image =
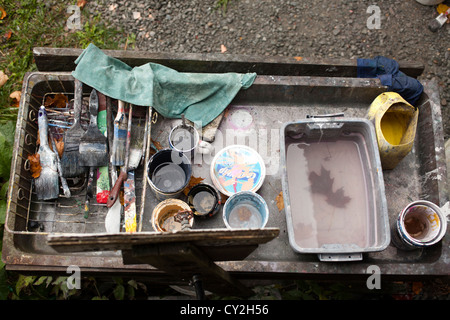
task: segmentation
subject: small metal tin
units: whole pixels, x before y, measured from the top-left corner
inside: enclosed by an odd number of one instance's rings
[[[429,201],[423,200],[419,200],[411,203],[402,210],[397,219],[396,224],[396,228],[403,248],[408,249],[414,249],[431,246],[440,241],[445,235],[447,228],[447,221],[445,216],[439,207],[435,204]]]
[[[152,213],[151,223],[154,230],[160,232],[174,232],[182,230],[187,230],[192,228],[194,221],[193,216],[187,203],[179,199],[166,199],[158,204],[154,209]],[[177,220],[177,215],[181,214],[185,214],[186,218],[184,220],[180,221]]]
[[[171,198],[178,198],[182,193],[182,192],[189,182],[192,174],[192,168],[191,163],[187,156],[183,154],[170,149],[163,149],[154,154],[150,159],[148,163],[147,181],[156,197],[160,201]],[[164,166],[170,166],[178,170],[172,174],[169,170],[164,169]],[[159,172],[162,174],[155,179],[155,173]],[[173,180],[174,176],[180,178],[179,181]]]
[[[195,216],[204,218],[213,216],[218,212],[221,202],[221,197],[217,189],[210,185],[205,183],[201,183],[192,187],[188,194],[188,203]]]
[[[176,151],[184,153],[190,160],[195,156],[195,151],[199,143],[199,134],[194,127],[189,125],[182,124],[176,126],[170,131],[169,136],[169,144],[170,148]]]
[[[259,194],[249,191],[241,191],[229,197],[225,203],[223,210],[223,221],[228,229],[246,229],[263,228],[267,223],[269,215],[268,207],[264,199]]]

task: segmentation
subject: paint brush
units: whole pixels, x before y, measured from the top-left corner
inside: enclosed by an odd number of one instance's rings
[[[79,147],[80,161],[83,166],[92,167],[108,166],[108,160],[107,139],[101,132],[98,127],[97,121],[98,111],[98,96],[96,90],[93,89],[90,96],[89,106],[90,116],[90,123],[88,129],[81,138]]]
[[[112,164],[115,166],[123,166],[125,161],[125,151],[127,136],[127,118],[125,112],[125,102],[118,99],[118,111],[116,117],[114,121],[114,136],[112,152],[113,155],[112,160]]]
[[[446,12],[439,14],[438,17],[437,17],[431,21],[430,22],[428,27],[432,32],[436,32],[447,22],[448,16],[450,13],[450,7]]]
[[[75,84],[74,101],[74,121],[72,126],[65,132],[64,139],[64,151],[60,161],[61,163],[62,175],[66,178],[77,177],[86,172],[86,168],[80,165],[80,159],[79,151],[80,139],[85,132],[81,126],[80,118],[81,120],[82,98],[82,84],[79,80],[75,79],[74,84]]]
[[[46,112],[44,106],[41,106],[38,113],[38,120],[40,144],[38,152],[40,159],[41,171],[39,177],[34,180],[36,193],[39,200],[46,200],[58,198],[59,192],[59,180],[56,154],[50,148],[48,142],[48,121]]]

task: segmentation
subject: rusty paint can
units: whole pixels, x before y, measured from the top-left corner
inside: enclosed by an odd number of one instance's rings
[[[193,226],[194,218],[189,206],[187,203],[179,199],[166,199],[158,204],[153,211],[151,220],[152,226],[155,231],[164,232],[172,232],[191,229]]]
[[[428,247],[438,243],[445,235],[447,228],[447,222],[446,217],[440,208],[434,203],[424,200],[419,200],[411,203],[405,207],[399,215],[396,222],[397,239],[396,246],[402,249],[414,249]]]

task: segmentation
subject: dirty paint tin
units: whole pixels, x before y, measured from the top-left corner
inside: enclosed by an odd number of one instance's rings
[[[179,199],[166,199],[158,204],[153,210],[151,220],[152,226],[155,231],[164,232],[172,232],[189,229],[193,227],[194,218],[190,209],[189,205],[185,202]]]
[[[396,241],[397,246],[406,249],[414,249],[426,247],[436,244],[444,237],[447,229],[447,221],[445,216],[439,207],[433,203],[425,200],[419,200],[411,203],[402,210],[397,219],[396,224],[396,230],[398,233],[398,237],[401,242]]]
[[[168,137],[169,141],[169,145],[171,149],[180,152],[184,153],[188,158],[192,159],[194,156],[196,148],[199,142],[199,135],[196,129],[192,126],[182,124],[174,127],[170,132]]]
[[[269,215],[268,207],[264,199],[257,193],[249,191],[241,191],[229,197],[225,203],[223,210],[223,221],[228,229],[246,229],[263,228],[267,223]]]
[[[261,186],[265,178],[266,170],[264,162],[261,156],[253,149],[244,145],[231,145],[219,151],[215,156],[210,167],[210,173],[214,186],[222,193],[229,196],[241,191],[249,191],[256,192]]]
[[[221,201],[221,197],[217,189],[210,185],[205,183],[199,183],[191,188],[187,196],[189,205],[194,214],[194,216],[203,218],[210,217],[216,214],[220,207]]]
[[[154,154],[149,161],[147,179],[151,189],[155,195],[157,199],[161,201],[170,198],[178,198],[189,182],[192,174],[192,168],[191,163],[185,154],[169,149],[163,149]]]

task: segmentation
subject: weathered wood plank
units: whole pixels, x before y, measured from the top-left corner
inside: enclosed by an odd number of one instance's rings
[[[162,243],[149,246],[135,246],[132,252],[134,258],[140,260],[142,263],[151,265],[156,268],[174,276],[180,281],[189,281],[195,275],[200,276],[203,286],[206,290],[220,294],[231,295],[250,296],[253,292],[248,288],[234,278],[227,272],[215,264],[207,255],[194,245],[187,243],[183,244],[167,243]]]
[[[133,67],[142,65],[149,62],[158,63],[174,69],[180,72],[204,72],[213,73],[236,72],[240,73],[255,72],[259,75],[311,76],[344,77],[357,77],[357,59],[331,59],[300,57],[266,56],[252,56],[236,54],[227,54],[211,53],[207,54],[197,53],[158,53],[139,51],[113,50],[102,50],[108,55],[118,59]],[[83,49],[65,48],[55,48],[35,47],[33,51],[35,62],[39,71],[71,71],[75,69],[75,60],[81,53]],[[424,65],[416,62],[399,61],[400,70],[412,77],[417,77],[423,73]]]
[[[109,234],[105,233],[75,234],[49,234],[47,237],[48,244],[58,252],[81,252],[111,250],[124,250],[131,249],[136,245],[146,245],[164,243],[192,243],[203,247],[220,248],[226,246],[248,246],[262,244],[272,240],[279,235],[279,228],[249,229],[232,230],[219,228],[217,229],[195,229],[173,233],[146,232]],[[229,252],[224,251],[224,254],[229,254]],[[239,257],[242,254],[238,253]]]

